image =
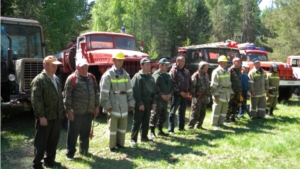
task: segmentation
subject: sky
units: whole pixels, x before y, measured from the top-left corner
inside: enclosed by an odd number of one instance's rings
[[[262,0],[262,1],[259,6],[261,10],[268,8],[266,7],[271,7],[272,5],[272,1],[274,0]]]

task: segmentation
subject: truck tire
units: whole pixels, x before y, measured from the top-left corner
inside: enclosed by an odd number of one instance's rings
[[[292,97],[294,91],[294,87],[288,86],[281,86],[283,87],[279,87],[279,93],[278,102],[281,102],[282,100],[287,101]]]

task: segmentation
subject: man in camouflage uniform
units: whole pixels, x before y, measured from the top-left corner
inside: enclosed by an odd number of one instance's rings
[[[156,87],[154,79],[149,73],[151,68],[151,61],[147,58],[143,58],[140,62],[141,67],[140,71],[136,73],[132,79],[133,91],[134,98],[136,102],[135,106],[135,110],[133,114],[133,120],[131,134],[131,144],[134,148],[137,144],[137,139],[139,131],[140,129],[141,131],[141,140],[142,142],[146,142],[150,141],[148,137],[149,124],[150,118],[150,112],[151,110],[155,110],[156,104]]]
[[[278,66],[276,63],[272,63],[272,64],[270,67],[270,71],[271,72],[267,73],[267,77],[269,84],[269,91],[266,95],[266,104],[268,109],[266,109],[266,113],[271,116],[273,116],[273,112],[275,107],[276,107],[277,103],[277,98],[279,94],[279,90],[278,92],[280,78],[278,74]]]
[[[187,102],[187,97],[191,91],[191,79],[189,70],[185,68],[185,65],[186,61],[184,56],[181,55],[176,58],[176,63],[174,63],[169,73],[170,74],[173,81],[173,94],[171,97],[171,110],[169,116],[169,124],[168,128],[169,134],[174,134],[175,123],[174,120],[175,116],[175,112],[179,109],[178,112],[179,116],[178,121],[178,125],[179,131],[184,131],[185,121],[185,114]]]
[[[34,78],[31,84],[31,99],[35,117],[36,118],[35,127],[36,131],[34,141],[34,153],[33,168],[37,169],[41,169],[43,168],[41,160],[44,159],[44,166],[49,167],[60,167],[61,163],[55,161],[56,151],[60,135],[61,125],[61,121],[63,110],[62,90],[62,86],[58,78],[55,74],[58,64],[62,64],[53,56],[47,56],[43,62],[44,70]],[[44,156],[46,151],[46,156]]]
[[[249,81],[248,80],[249,90],[250,94],[251,92],[250,101],[250,109],[252,117],[252,119],[259,118],[264,118],[266,111],[266,104],[265,91],[267,94],[268,90],[268,80],[266,75],[264,71],[261,67],[259,59],[253,59],[254,66],[252,70],[248,73]]]
[[[109,128],[110,132],[109,137],[109,147],[111,151],[116,151],[116,146],[119,148],[124,148],[125,140],[125,136],[127,128],[127,122],[128,112],[132,110],[134,106],[133,92],[129,74],[122,68],[125,58],[124,54],[121,52],[117,52],[112,56],[114,64],[111,68],[104,73],[101,79],[100,84],[100,103],[105,111],[108,115],[109,121]]]
[[[77,61],[76,71],[70,75],[67,79],[65,84],[64,97],[64,106],[66,110],[66,115],[68,120],[67,145],[67,151],[66,155],[69,160],[73,160],[76,149],[76,144],[79,134],[79,153],[85,156],[88,152],[89,146],[89,137],[91,130],[91,126],[93,118],[98,116],[99,110],[99,91],[96,79],[91,73],[88,73],[88,69],[89,65],[85,59],[80,59],[82,60]]]
[[[216,127],[221,126],[222,126],[225,120],[227,111],[228,111],[228,103],[231,97],[231,94],[233,94],[233,92],[231,88],[230,75],[227,69],[226,68],[228,60],[225,55],[223,55],[218,58],[219,66],[215,69],[214,69],[212,73],[212,77],[210,86],[211,92],[213,96],[212,117],[212,120],[211,125]]]
[[[195,72],[192,76],[192,82],[191,80],[192,90],[191,94],[192,96],[192,101],[191,112],[189,123],[188,125],[189,129],[193,129],[196,124],[196,128],[204,130],[206,130],[206,129],[202,127],[203,122],[206,114],[206,105],[209,103],[210,99],[209,78],[207,73],[208,67],[208,63],[204,61],[200,61],[198,71]]]
[[[152,75],[155,81],[156,85],[156,92],[157,108],[153,111],[151,111],[150,124],[151,134],[151,138],[155,138],[156,137],[155,130],[156,123],[158,127],[158,135],[165,136],[169,135],[165,133],[164,133],[162,129],[163,125],[167,118],[168,112],[167,113],[168,101],[170,100],[172,91],[172,80],[170,76],[167,72],[169,63],[167,59],[166,58],[162,58],[159,62],[159,69],[155,72]]]
[[[230,99],[229,104],[228,110],[226,118],[226,122],[231,122],[229,121],[235,122],[235,118],[237,113],[238,108],[238,104],[239,102],[242,89],[242,81],[241,66],[241,62],[240,58],[236,57],[232,60],[233,64],[229,69],[231,85],[231,87],[234,93],[232,98]]]

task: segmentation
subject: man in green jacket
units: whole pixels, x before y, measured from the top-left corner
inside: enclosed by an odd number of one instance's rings
[[[151,112],[150,122],[151,136],[152,139],[156,138],[155,129],[157,123],[158,129],[158,135],[162,136],[166,136],[169,134],[164,133],[162,129],[163,125],[165,122],[167,118],[168,113],[167,111],[168,105],[168,101],[170,100],[173,89],[173,84],[171,76],[167,73],[168,67],[170,62],[165,58],[163,58],[159,60],[159,69],[153,73],[152,77],[154,78],[156,86],[156,94],[157,106],[156,110],[152,111]]]
[[[64,107],[65,105],[67,119],[69,120],[68,126],[67,141],[67,151],[66,155],[69,160],[73,160],[76,149],[76,144],[79,134],[79,153],[85,156],[88,152],[89,146],[89,137],[91,130],[92,119],[98,116],[99,108],[99,89],[97,84],[96,79],[91,73],[88,73],[88,69],[89,65],[86,59],[82,59],[77,62],[76,71],[70,75],[67,79],[65,84],[64,97]]]
[[[150,112],[151,110],[155,110],[156,104],[156,94],[155,83],[154,79],[150,74],[151,62],[148,58],[144,58],[140,61],[141,69],[138,73],[136,73],[132,79],[133,89],[133,95],[136,102],[135,106],[135,110],[133,114],[133,121],[131,133],[131,144],[134,148],[137,144],[137,139],[139,131],[140,130],[142,130],[141,136],[141,140],[142,142],[146,142],[150,141],[147,135],[148,135],[150,116]]]
[[[31,84],[31,99],[35,117],[36,118],[35,127],[36,131],[34,141],[34,153],[33,168],[37,169],[41,169],[43,168],[41,160],[44,159],[44,166],[53,168],[54,167],[60,167],[61,163],[55,161],[56,151],[60,135],[61,125],[61,119],[63,111],[62,86],[59,79],[55,74],[57,69],[57,65],[62,64],[53,56],[47,56],[43,61],[44,70],[34,78]],[[46,156],[44,156],[46,151]]]

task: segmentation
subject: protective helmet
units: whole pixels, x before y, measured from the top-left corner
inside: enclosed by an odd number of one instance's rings
[[[218,58],[218,62],[228,62],[228,60],[226,56],[222,55]]]
[[[125,57],[123,53],[122,52],[118,52],[114,54],[113,54],[112,58],[121,60],[125,60]]]
[[[276,63],[272,63],[270,67],[270,72],[274,72],[274,68],[278,68],[278,65]]]

